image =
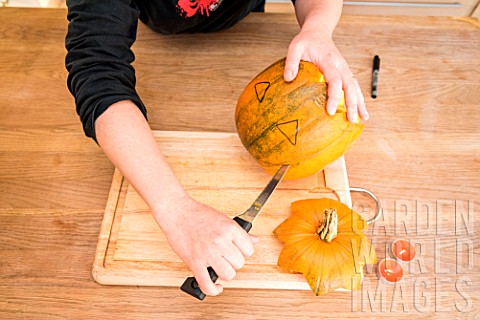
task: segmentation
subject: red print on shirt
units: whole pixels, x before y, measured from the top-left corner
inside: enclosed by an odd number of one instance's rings
[[[209,16],[209,13],[216,10],[217,8],[223,0],[178,0],[177,4],[177,8],[178,8],[182,17],[188,18],[192,17],[198,13],[202,15]]]

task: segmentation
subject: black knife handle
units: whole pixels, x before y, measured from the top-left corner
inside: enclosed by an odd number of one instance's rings
[[[202,292],[195,277],[188,277],[184,282],[180,288],[181,290],[194,297],[202,301],[203,301],[206,296],[206,294]],[[233,220],[237,222],[246,232],[249,232],[252,227],[252,223],[246,221],[236,216]],[[217,281],[218,277],[216,273],[212,267],[208,267],[207,270],[209,274],[211,279],[214,283]]]
[[[180,288],[181,290],[194,297],[202,301],[203,301],[206,296],[206,294],[202,292],[195,277],[188,277],[184,282]],[[212,267],[208,267],[207,270],[210,276],[211,280],[215,283],[218,278],[217,274],[215,272]]]
[[[236,218],[235,216],[233,220],[237,222],[247,233],[251,230],[252,226],[252,223],[246,221],[242,219],[237,216]]]

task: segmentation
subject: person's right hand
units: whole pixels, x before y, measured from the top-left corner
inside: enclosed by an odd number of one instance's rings
[[[215,286],[209,277],[207,267],[211,266],[220,278],[227,280],[235,276],[235,270],[242,267],[246,256],[253,254],[253,246],[254,238],[249,236],[235,221],[215,210],[192,199],[184,190],[163,156],[148,124],[138,107],[131,100],[124,100],[116,103],[109,108],[96,120],[95,125],[98,142],[106,154],[145,201],[151,210],[157,222],[166,234],[169,244],[193,272],[203,292],[209,295],[216,295],[222,291],[222,286]]]
[[[234,278],[237,270],[245,264],[245,257],[251,256],[254,251],[253,245],[258,239],[245,231],[233,220],[218,211],[187,196],[183,200],[176,203],[174,207],[158,212],[153,212],[156,220],[165,233],[169,243],[174,251],[187,265],[193,273],[201,289],[205,294],[213,296],[220,293],[224,290],[220,284],[214,284],[210,278],[207,269],[210,265],[214,269],[220,279],[229,280]]]

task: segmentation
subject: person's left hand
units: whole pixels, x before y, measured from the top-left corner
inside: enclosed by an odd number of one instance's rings
[[[347,117],[350,122],[358,122],[357,113],[362,120],[366,121],[369,117],[365,104],[363,95],[357,81],[353,75],[345,60],[336,47],[330,35],[318,31],[302,30],[291,42],[289,46],[285,64],[284,79],[288,82],[294,80],[297,75],[299,66],[301,60],[310,62],[316,65],[323,74],[328,85],[327,113],[331,115],[335,114],[337,107],[341,100],[343,88],[345,94],[345,103],[347,111]]]

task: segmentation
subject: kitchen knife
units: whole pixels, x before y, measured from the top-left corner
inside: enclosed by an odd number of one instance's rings
[[[243,214],[236,216],[233,220],[237,222],[245,231],[249,232],[252,227],[253,222],[261,210],[268,199],[284,176],[290,165],[282,165],[261,193],[253,203]],[[202,301],[206,296],[200,289],[196,280],[194,277],[188,277],[181,287],[181,290]],[[208,267],[207,269],[211,279],[214,283],[219,278],[212,267]]]

